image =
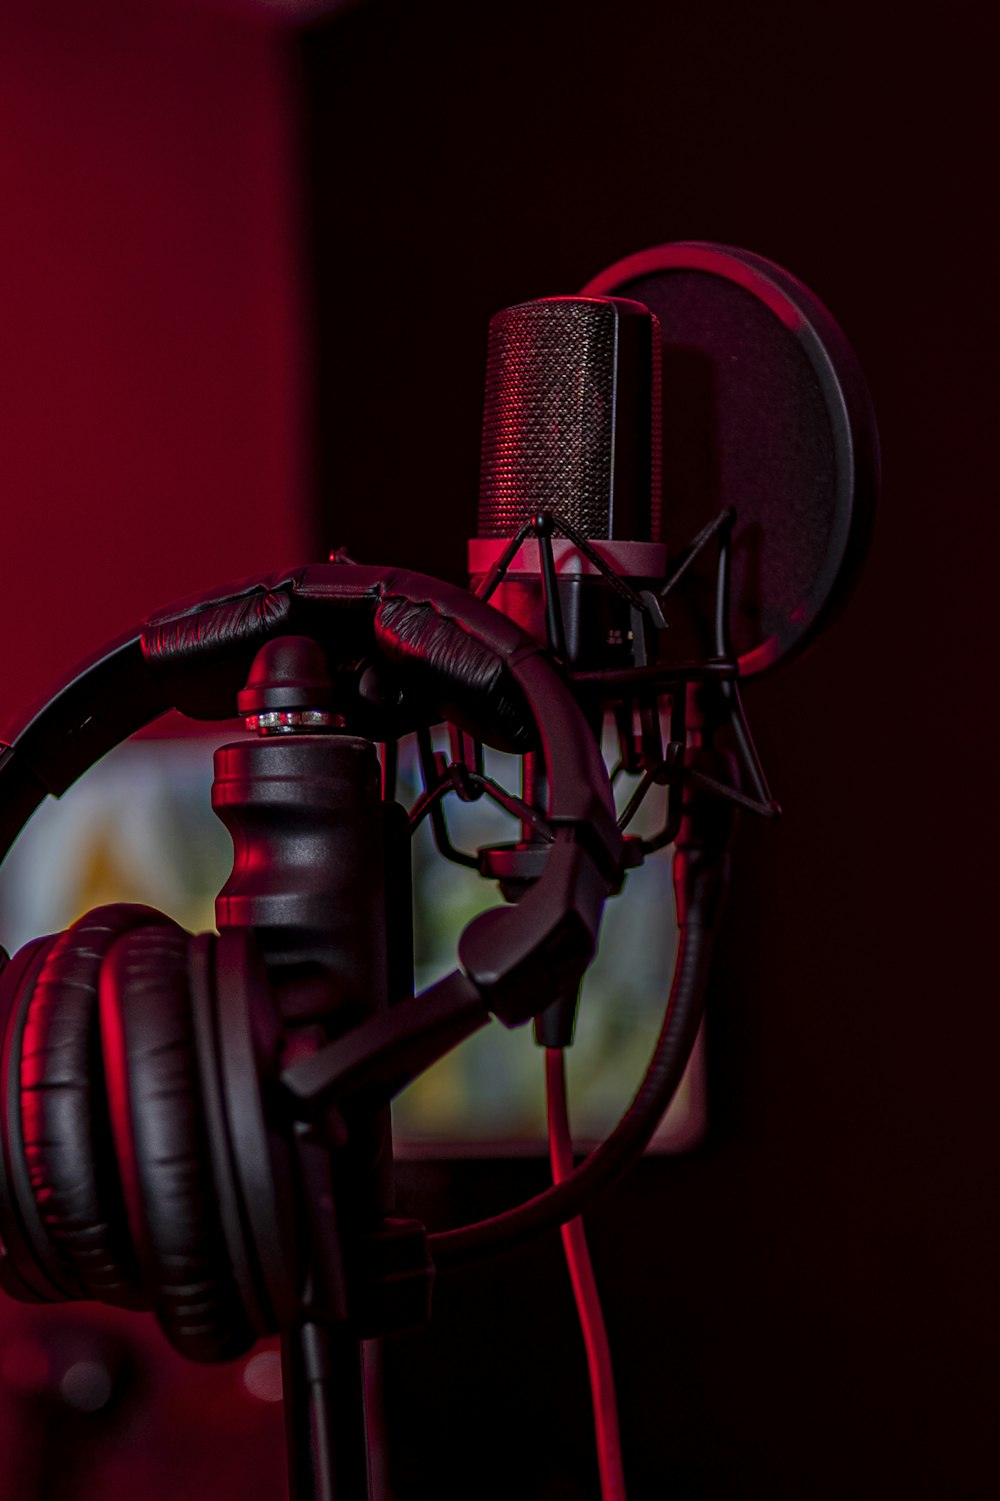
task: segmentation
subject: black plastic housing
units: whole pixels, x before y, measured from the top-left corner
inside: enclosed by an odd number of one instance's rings
[[[287,1020],[321,1020],[337,1033],[388,1004],[383,823],[379,765],[373,743],[341,734],[262,737],[231,743],[216,751],[212,806],[234,840],[234,867],[215,904],[218,928],[251,928],[264,955]]]

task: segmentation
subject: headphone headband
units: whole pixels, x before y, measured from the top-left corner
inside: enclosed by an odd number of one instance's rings
[[[339,563],[312,565],[239,581],[166,607],[86,661],[11,726],[0,751],[0,858],[4,857],[24,823],[48,792],[59,797],[83,772],[130,735],[173,707],[191,718],[216,720],[237,716],[237,699],[258,649],[273,636],[302,633],[319,641],[335,670],[374,656],[396,669],[405,695],[430,703],[445,717],[464,716],[487,726],[483,739],[525,750],[534,743],[524,711],[534,718],[549,777],[549,822],[576,825],[602,870],[613,874],[620,866],[622,844],[601,755],[576,703],[540,646],[512,621],[462,589],[414,572]],[[392,736],[410,728],[403,712],[389,722]]]

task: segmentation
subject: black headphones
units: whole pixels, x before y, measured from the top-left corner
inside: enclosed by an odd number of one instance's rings
[[[510,620],[464,591],[416,574],[336,562],[245,581],[173,606],[99,653],[24,717],[0,752],[0,859],[46,794],[59,795],[106,752],[170,707],[204,720],[233,717],[259,650],[273,639],[296,634],[320,644],[331,679],[349,699],[346,728],[376,739],[393,740],[414,724],[444,717],[502,749],[539,750],[546,769],[549,853],[537,881],[516,905],[483,913],[461,935],[459,971],[287,1067],[283,1021],[252,931],[238,926],[194,937],[149,907],[122,904],[90,911],[64,932],[27,943],[0,974],[0,1138],[0,1284],[16,1298],[45,1302],[84,1298],[154,1312],[173,1346],[195,1360],[226,1360],[293,1321],[302,1293],[301,1215],[291,1201],[297,1168],[293,1102],[312,1099],[322,1111],[351,1098],[381,1102],[441,1052],[493,1015],[511,1026],[537,1015],[568,975],[581,974],[592,953],[604,900],[620,881],[623,850],[606,772],[593,736],[566,683],[537,644]]]

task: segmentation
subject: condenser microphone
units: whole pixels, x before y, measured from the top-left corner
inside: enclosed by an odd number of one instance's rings
[[[643,304],[627,298],[574,296],[541,299],[506,308],[492,319],[489,331],[477,537],[469,543],[469,568],[473,589],[479,589],[519,535],[530,531],[507,564],[490,601],[538,639],[546,639],[545,552],[557,586],[563,636],[557,652],[574,669],[599,670],[625,666],[632,660],[633,623],[627,597],[609,584],[608,571],[629,582],[633,591],[662,582],[666,564],[660,497],[660,332],[656,319]]]

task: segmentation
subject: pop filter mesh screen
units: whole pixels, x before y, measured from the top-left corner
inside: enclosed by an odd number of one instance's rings
[[[836,448],[823,390],[802,343],[773,310],[747,289],[713,274],[677,269],[634,278],[613,291],[645,303],[659,319],[663,337],[663,531],[672,556],[725,505],[736,507],[732,579],[731,629],[737,654],[743,656],[786,627],[806,605],[812,587],[822,573],[830,546],[837,504]],[[692,615],[705,632],[711,617],[713,574],[708,560],[686,587]],[[705,639],[691,645],[708,648]]]

